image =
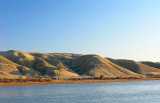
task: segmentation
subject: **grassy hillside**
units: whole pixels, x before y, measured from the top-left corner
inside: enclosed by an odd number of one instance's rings
[[[24,76],[28,74],[32,76],[36,74],[38,74],[38,72],[26,67],[15,63],[2,56],[0,56],[0,67],[1,77],[8,78],[10,78],[11,74],[12,76],[13,77]],[[14,75],[16,76],[13,76]]]
[[[160,69],[160,62],[153,62],[145,61],[140,62],[142,63],[149,66],[153,67],[158,68]]]
[[[132,60],[117,59],[115,59],[107,58],[107,59],[116,64],[123,67],[136,73],[143,74],[160,74],[160,69],[156,68],[143,64],[140,62],[136,62]]]
[[[139,75],[135,73],[126,69],[115,64],[104,58],[97,55],[85,55],[83,56],[78,57],[74,62],[73,60],[72,68],[74,71],[82,75],[97,76],[103,75],[106,76],[120,76]]]
[[[107,77],[128,76],[139,76],[151,74],[156,75],[160,75],[160,69],[158,69],[160,65],[159,63],[145,62],[136,62],[132,60],[117,59],[105,58],[102,57],[97,55],[87,55],[68,53],[47,53],[29,52],[25,52],[17,50],[8,50],[10,51],[6,51],[0,52],[0,77],[7,78],[24,77],[28,75],[34,76],[37,75],[45,76],[47,75],[51,77],[66,78],[72,78],[89,76],[98,77],[103,76]]]

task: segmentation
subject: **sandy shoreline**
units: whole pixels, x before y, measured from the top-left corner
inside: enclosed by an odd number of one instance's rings
[[[145,78],[143,79],[122,79],[108,80],[53,80],[49,82],[20,82],[12,83],[14,82],[8,83],[0,83],[0,86],[4,86],[19,85],[37,85],[52,84],[65,84],[80,83],[91,83],[106,82],[122,82],[135,81],[139,81],[154,80],[160,80],[160,78]]]

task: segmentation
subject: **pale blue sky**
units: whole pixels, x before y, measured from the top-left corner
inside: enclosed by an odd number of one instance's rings
[[[27,52],[31,51],[36,52],[61,52],[70,53],[93,54],[98,54],[104,57],[118,58],[123,59],[132,59],[138,61],[144,60],[155,61],[160,61],[160,0],[0,0],[0,51],[13,50],[21,50]]]

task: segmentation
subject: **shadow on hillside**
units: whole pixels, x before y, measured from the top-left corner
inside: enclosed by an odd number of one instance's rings
[[[136,62],[132,60],[118,59],[105,58],[112,62],[120,66],[132,71],[136,73],[140,73],[140,69]]]

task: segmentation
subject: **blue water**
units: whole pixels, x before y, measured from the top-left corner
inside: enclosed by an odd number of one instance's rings
[[[140,81],[124,82],[120,82],[100,83],[92,83],[62,84],[58,84],[38,85],[32,85],[12,86],[0,86],[0,103],[160,103],[160,80],[153,80],[151,81]]]

